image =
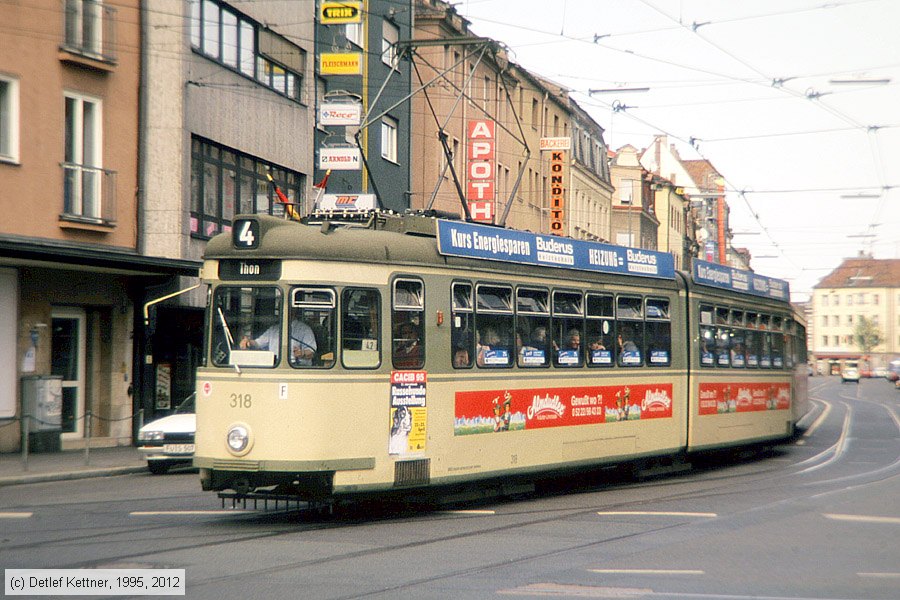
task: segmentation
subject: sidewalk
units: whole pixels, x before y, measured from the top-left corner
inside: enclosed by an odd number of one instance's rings
[[[0,487],[19,484],[106,476],[147,471],[146,461],[136,447],[123,446],[110,448],[91,448],[87,457],[84,450],[38,453],[29,453],[27,457],[27,465],[23,461],[21,453],[0,453]]]

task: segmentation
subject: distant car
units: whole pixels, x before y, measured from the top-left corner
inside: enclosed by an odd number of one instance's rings
[[[860,377],[860,373],[858,369],[853,367],[845,367],[841,372],[842,383],[850,381],[857,383],[859,383]]]
[[[873,371],[873,376],[879,378],[886,378],[888,374],[888,371],[886,367],[876,367]]]
[[[196,423],[195,414],[195,394],[192,394],[176,408],[173,414],[153,421],[141,427],[138,435],[139,449],[145,456],[151,474],[165,474],[172,466],[190,466],[194,455]]]

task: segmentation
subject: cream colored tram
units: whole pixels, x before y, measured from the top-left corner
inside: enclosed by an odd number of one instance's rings
[[[232,232],[215,237],[208,246],[201,278],[209,287],[206,365],[197,372],[197,427],[195,459],[204,489],[247,492],[265,488],[309,498],[328,498],[516,478],[653,457],[677,456],[690,450],[786,436],[792,419],[790,407],[771,403],[765,412],[722,414],[719,422],[700,415],[699,387],[741,381],[731,370],[714,366],[693,382],[702,306],[740,307],[740,296],[717,290],[694,302],[685,274],[676,272],[666,254],[424,217],[374,213],[350,223],[320,215],[301,223],[264,216],[237,216]],[[759,369],[739,375],[768,383],[791,377],[788,369]],[[789,319],[786,305],[774,305],[767,315]]]

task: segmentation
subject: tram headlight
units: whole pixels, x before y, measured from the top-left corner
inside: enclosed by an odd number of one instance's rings
[[[246,425],[240,424],[235,424],[230,427],[226,435],[226,443],[229,451],[236,455],[244,454],[249,450],[250,444],[250,436],[249,429]]]

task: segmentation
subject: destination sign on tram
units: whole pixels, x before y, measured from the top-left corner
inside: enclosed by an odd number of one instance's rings
[[[674,257],[667,253],[553,236],[453,221],[437,220],[439,253],[445,255],[587,271],[669,279],[675,278]]]
[[[783,280],[762,276],[750,271],[736,269],[728,266],[695,259],[693,263],[693,278],[696,283],[728,290],[750,294],[757,296],[784,301],[790,301],[789,283]]]

